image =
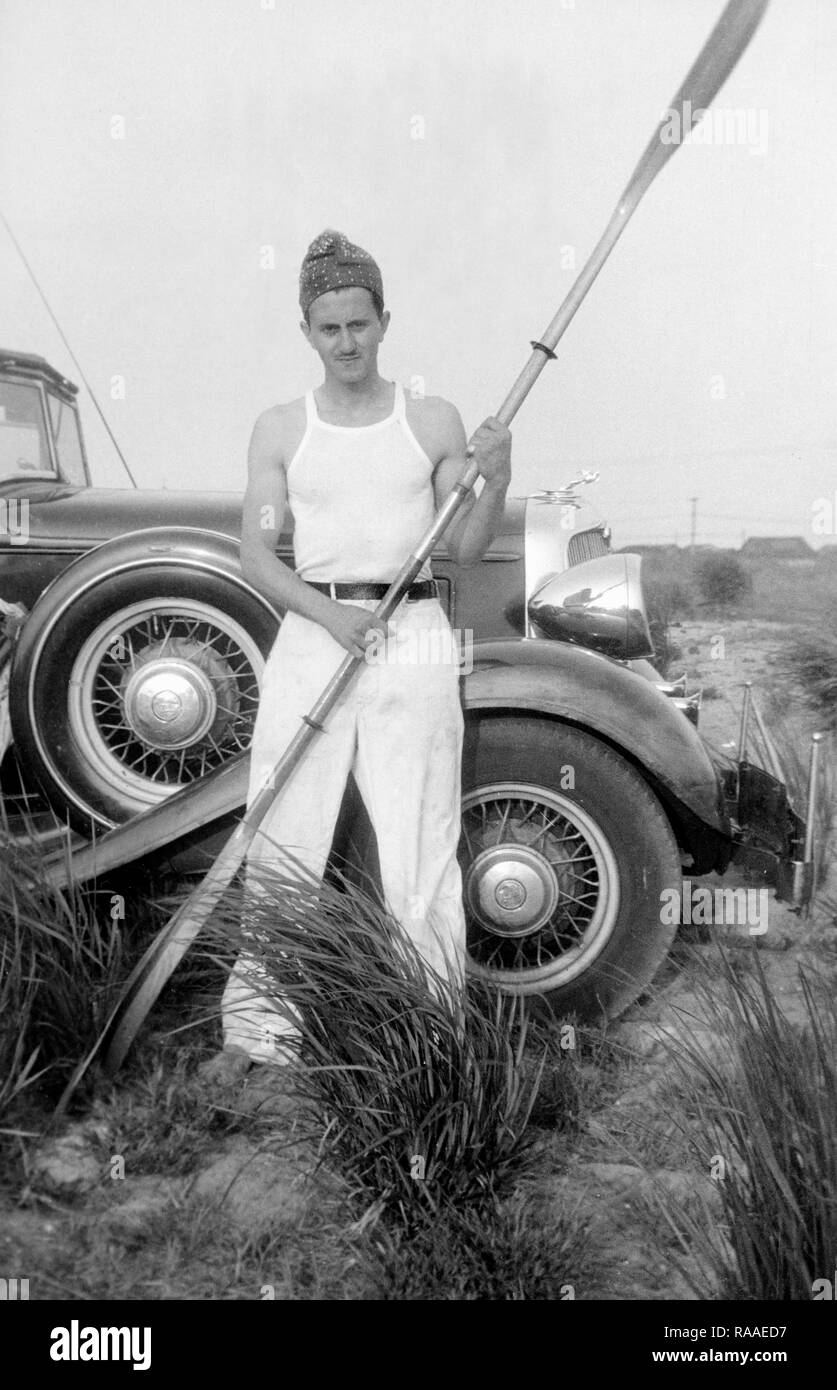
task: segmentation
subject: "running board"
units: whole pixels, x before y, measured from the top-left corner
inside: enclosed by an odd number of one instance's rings
[[[71,881],[84,882],[163,849],[176,852],[177,844],[196,834],[211,835],[214,823],[245,810],[249,773],[249,755],[246,751],[191,786],[185,788],[123,825],[106,832],[73,853],[67,845],[44,861],[45,880],[54,888],[65,887]]]

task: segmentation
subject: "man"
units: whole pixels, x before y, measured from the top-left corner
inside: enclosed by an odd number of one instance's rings
[[[266,817],[248,856],[248,892],[262,863],[292,873],[285,851],[317,876],[322,876],[348,774],[353,771],[376,833],[384,894],[390,910],[434,969],[460,977],[464,966],[465,930],[457,852],[462,731],[457,652],[427,564],[387,627],[372,622],[371,613],[465,468],[466,436],[457,410],[442,398],[409,399],[401,386],[380,376],[377,357],[389,324],[379,267],[368,253],[329,229],[310,245],[300,273],[301,329],[325,369],[322,384],[304,397],[266,410],[257,420],[250,444],[241,551],[244,576],[286,614],[266,668],[252,746],[249,805],[346,652],[368,658]],[[283,1063],[291,1059],[296,1029],[266,998],[256,963],[244,955],[231,974],[222,1005],[225,1049],[251,1061]],[[458,565],[477,564],[499,527],[510,477],[510,432],[497,419],[488,418],[471,439],[484,485],[478,499],[472,493],[447,534],[448,549]],[[286,508],[294,515],[295,572],[275,555]]]

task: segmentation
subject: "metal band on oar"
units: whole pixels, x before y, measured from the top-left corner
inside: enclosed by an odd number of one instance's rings
[[[60,1112],[98,1049],[108,1040],[107,1067],[112,1073],[119,1067],[147,1013],[237,872],[263,819],[355,673],[363,658],[347,656],[320,696],[228,842],[199,885],[151,945],[131,975],[107,1027],[95,1050],[79,1067],[58,1104]],[[496,415],[503,424],[510,424],[547,362],[554,359],[555,349],[648,187],[678,146],[661,138],[671,116],[662,117],[601,237],[546,331],[532,343],[533,353]],[[763,16],[769,0],[730,0],[671,104],[670,110],[682,119],[686,101],[692,114],[709,104],[745,49]],[[462,505],[480,473],[472,458],[413,555],[408,559],[369,621],[388,620]]]

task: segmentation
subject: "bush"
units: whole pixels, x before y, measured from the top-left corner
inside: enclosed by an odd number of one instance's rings
[[[692,600],[687,586],[679,580],[652,574],[648,578],[642,577],[648,611],[663,624],[668,625],[692,615]]]
[[[715,607],[729,606],[739,601],[751,592],[752,582],[748,572],[734,554],[722,553],[701,556],[696,569],[696,582],[703,601],[708,605]]]
[[[671,561],[665,566],[650,564],[643,559],[643,588],[657,668],[663,676],[667,676],[673,664],[680,661],[683,652],[671,637],[671,625],[693,615],[693,604],[689,586],[682,562],[674,567]]]
[[[782,675],[793,680],[800,690],[805,703],[815,714],[824,729],[837,730],[837,638],[825,629],[814,632],[804,632],[784,649],[781,659]]]
[[[694,597],[695,587],[691,552],[674,547],[641,547],[642,569],[642,586],[654,650],[654,663],[663,677],[669,676],[669,668],[681,659],[681,650],[672,640],[670,629],[673,625],[693,617],[695,609]],[[631,551],[632,547],[625,547],[623,551]]]

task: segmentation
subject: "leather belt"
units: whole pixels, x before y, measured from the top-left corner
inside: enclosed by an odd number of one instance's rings
[[[365,600],[381,600],[391,585],[382,582],[356,583],[306,581],[316,590],[329,595],[332,599]],[[435,580],[413,582],[405,594],[406,602],[412,602],[438,598],[438,587]]]

